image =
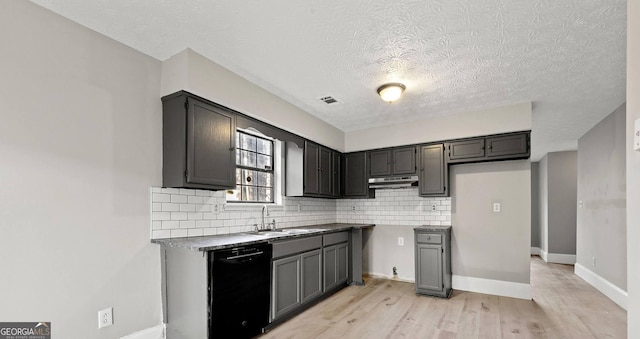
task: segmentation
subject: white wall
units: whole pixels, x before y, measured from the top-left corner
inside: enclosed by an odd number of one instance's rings
[[[640,152],[633,150],[632,146],[634,122],[640,118],[640,70],[640,1],[627,1],[627,116],[626,123],[627,193],[627,245],[628,305],[628,338],[640,338],[640,322],[636,321],[640,318],[640,266],[637,261],[640,256],[640,213],[640,171]]]
[[[52,321],[53,338],[114,338],[158,325],[162,323],[159,246],[149,243],[149,187],[161,182],[161,145],[160,62],[62,18],[28,1],[0,1],[0,40],[3,46],[0,55],[0,110],[2,117],[0,133],[0,234],[2,241],[0,248],[0,321]],[[99,330],[97,326],[97,311],[113,306],[115,325]]]
[[[180,90],[186,90],[207,99],[291,132],[339,151],[344,151],[344,133],[333,126],[313,116],[221,66],[190,49],[186,49],[162,63],[162,95],[167,95]]]
[[[530,280],[530,224],[531,220],[530,163],[527,159],[501,162],[456,165],[452,166],[450,171],[452,206],[452,274],[456,276],[529,284]],[[501,212],[497,213],[492,211],[493,203],[501,203]]]
[[[345,133],[345,150],[349,152],[379,148],[437,141],[525,130],[531,130],[531,102],[517,104],[479,111],[463,112],[450,116],[439,116],[406,123],[349,132]]]

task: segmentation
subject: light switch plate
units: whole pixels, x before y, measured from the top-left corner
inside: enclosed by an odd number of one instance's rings
[[[636,119],[635,121],[634,132],[634,144],[633,149],[636,151],[640,151],[640,119]]]

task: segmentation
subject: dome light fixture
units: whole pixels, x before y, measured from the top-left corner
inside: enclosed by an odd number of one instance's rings
[[[391,103],[399,99],[402,94],[406,88],[402,83],[388,83],[381,86],[377,89],[377,92],[383,101]]]

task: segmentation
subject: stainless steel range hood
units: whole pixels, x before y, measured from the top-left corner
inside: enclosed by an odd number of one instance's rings
[[[418,176],[405,176],[401,177],[395,177],[373,178],[369,178],[369,188],[374,189],[392,189],[413,187],[418,186]]]

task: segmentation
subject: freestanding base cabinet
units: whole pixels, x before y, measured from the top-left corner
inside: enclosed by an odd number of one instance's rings
[[[415,283],[416,293],[448,298],[452,290],[451,255],[451,250],[450,246],[451,238],[451,226],[422,226],[414,228],[415,242]]]

